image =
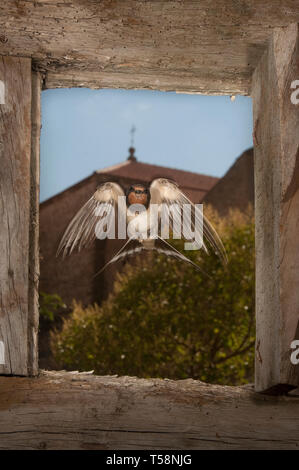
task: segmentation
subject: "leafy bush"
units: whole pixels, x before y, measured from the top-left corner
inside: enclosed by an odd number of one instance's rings
[[[55,320],[55,316],[61,312],[61,309],[65,309],[66,307],[61,298],[58,294],[51,294],[40,291],[39,294],[39,308],[40,318],[47,321],[52,322]]]
[[[51,344],[56,361],[63,367],[82,370],[94,369],[97,374],[135,375],[141,377],[166,377],[174,379],[194,378],[212,383],[233,384],[245,383],[252,380],[254,355],[254,226],[251,211],[245,215],[233,210],[224,221],[209,209],[209,215],[221,235],[229,258],[227,266],[223,266],[215,254],[206,255],[203,250],[184,253],[199,264],[211,277],[198,273],[193,267],[173,259],[151,253],[146,260],[137,260],[132,264],[127,264],[115,283],[114,290],[105,303],[84,308],[75,302],[72,315],[64,321],[62,330],[53,334]],[[178,248],[183,249],[183,241],[175,240],[173,244]]]

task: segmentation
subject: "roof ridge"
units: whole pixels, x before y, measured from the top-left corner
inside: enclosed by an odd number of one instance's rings
[[[215,176],[205,174],[183,169],[172,167],[160,165],[137,161],[137,162],[134,163],[140,163],[151,166],[156,166],[154,167],[169,169],[192,174],[197,175],[205,176],[218,179],[220,178]]]
[[[131,161],[129,160],[124,160],[126,161],[117,164],[106,167],[100,170],[96,170],[96,173],[109,173],[109,172],[127,165],[131,163]]]
[[[145,162],[139,161],[135,161],[125,160],[124,162],[104,168],[103,170],[97,170],[96,173],[109,173],[109,171],[117,170],[117,169],[127,165],[130,164],[138,164],[145,165],[153,167],[161,168],[169,170],[173,170],[181,172],[188,173],[194,175],[198,175],[215,179],[220,179],[219,177],[196,172],[168,166],[159,165],[152,163]]]

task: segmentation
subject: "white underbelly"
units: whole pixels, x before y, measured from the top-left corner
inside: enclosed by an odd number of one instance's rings
[[[127,219],[128,225],[128,233],[129,237],[135,234],[135,238],[141,239],[145,239],[149,238],[149,234],[151,227],[151,221],[150,217],[149,210],[146,210],[139,213],[135,214],[128,211]]]

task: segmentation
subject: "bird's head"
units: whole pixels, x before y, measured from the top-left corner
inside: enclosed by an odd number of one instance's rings
[[[131,185],[127,192],[127,205],[129,206],[133,204],[141,204],[147,207],[148,207],[149,202],[150,198],[150,195],[149,188],[142,184],[137,183],[139,184],[135,184]]]

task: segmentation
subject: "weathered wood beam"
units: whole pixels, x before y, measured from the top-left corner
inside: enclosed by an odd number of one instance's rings
[[[29,232],[29,281],[28,304],[28,352],[30,359],[28,366],[28,371],[29,375],[36,375],[38,372],[38,336],[39,314],[39,292],[38,288],[39,278],[39,262],[40,258],[39,241],[39,222],[40,168],[40,142],[41,120],[41,94],[42,80],[39,72],[32,72],[32,95],[31,118],[31,151],[30,174],[30,209]]]
[[[170,91],[216,95],[249,94],[250,86],[248,78],[240,74],[236,76],[233,72],[227,73],[224,69],[220,77],[218,74],[207,74],[207,70],[197,70],[196,73],[185,73],[169,74],[158,71],[154,74],[150,73],[148,74],[138,71],[124,72],[103,72],[99,71],[83,70],[77,67],[71,68],[63,67],[56,71],[49,70],[45,75],[44,88],[81,87],[85,87],[93,89],[113,88],[132,89],[142,89],[166,91]]]
[[[149,88],[184,91],[198,91],[204,93],[236,93],[249,94],[252,73],[265,49],[274,27],[282,27],[299,20],[298,4],[293,0],[267,0],[263,1],[247,0],[240,2],[234,0],[218,1],[208,0],[196,1],[186,0],[162,1],[114,0],[74,0],[70,2],[47,0],[2,0],[0,16],[0,54],[32,58],[36,68],[45,74],[44,86],[49,88],[71,86],[138,88]]]
[[[294,102],[294,81],[299,79],[299,47],[298,24],[292,24],[287,28],[276,31],[267,51],[258,66],[253,77],[253,102],[255,146],[255,207],[256,229],[256,306],[257,328],[256,359],[256,390],[261,391],[278,388],[288,388],[299,385],[299,366],[291,363],[291,342],[295,339],[299,339],[299,256],[298,244],[299,222],[299,103]]]
[[[59,372],[46,372],[36,379],[0,377],[0,449],[299,449],[298,431],[299,425],[299,397],[274,397],[257,394],[249,387],[233,387],[210,385],[189,379],[177,381],[154,379],[140,379],[129,377],[99,377],[82,374]]]
[[[32,108],[32,83],[31,60],[24,58],[0,57],[0,78],[5,88],[5,97],[4,104],[0,104],[0,189],[1,193],[0,204],[1,223],[0,242],[0,338],[4,345],[4,364],[0,364],[0,374],[10,374],[25,375],[37,372],[37,361],[35,348],[37,324],[37,319],[33,312],[37,304],[29,308],[29,301],[31,293],[31,282],[29,278],[29,260],[32,256],[31,246],[33,229],[29,232],[30,223],[37,219],[29,214],[32,200],[30,188],[32,181],[32,192],[36,199],[36,179],[31,177],[35,171],[31,157],[32,152],[38,160],[37,149],[37,133],[32,141],[31,137],[32,125],[32,115],[36,114],[37,110]],[[37,246],[32,250],[37,251]]]

